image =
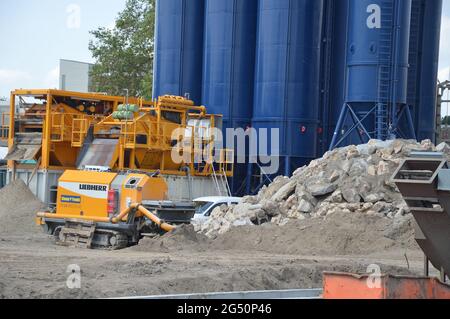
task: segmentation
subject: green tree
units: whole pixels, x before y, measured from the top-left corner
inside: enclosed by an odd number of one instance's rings
[[[127,0],[126,7],[117,18],[113,29],[101,28],[91,32],[94,38],[89,44],[89,48],[96,62],[91,70],[91,90],[97,92],[103,92],[114,95],[124,95],[124,90],[128,88],[130,96],[142,96],[150,99],[152,91],[153,58],[154,42],[155,0]]]
[[[442,125],[450,125],[450,117],[448,116],[446,116],[442,118]]]

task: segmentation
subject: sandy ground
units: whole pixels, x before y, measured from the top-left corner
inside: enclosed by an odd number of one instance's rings
[[[321,288],[322,271],[340,271],[364,273],[369,265],[374,263],[380,265],[382,272],[393,274],[420,274],[423,266],[422,253],[417,249],[391,251],[380,254],[361,256],[311,256],[292,254],[279,255],[271,253],[255,251],[223,250],[203,251],[196,249],[188,249],[167,252],[137,251],[133,248],[117,251],[86,250],[56,246],[47,235],[35,234],[27,238],[0,235],[0,298],[97,298],[186,293],[275,289]],[[67,266],[75,263],[81,267],[81,289],[67,289],[66,282],[68,277]]]
[[[321,288],[323,271],[340,271],[358,273],[365,273],[369,265],[378,263],[383,273],[396,274],[420,274],[423,266],[422,254],[414,241],[410,217],[392,220],[363,214],[339,213],[333,214],[324,219],[313,219],[293,222],[283,226],[268,224],[257,227],[248,226],[235,228],[215,239],[210,239],[194,232],[193,226],[184,226],[162,237],[142,240],[138,246],[119,251],[107,251],[70,248],[58,246],[34,224],[35,213],[43,206],[31,193],[23,182],[18,181],[2,189],[0,195],[0,298],[103,298],[168,294],[255,290]],[[69,265],[78,265],[81,270],[81,289],[69,289],[66,284],[71,273],[67,271]]]

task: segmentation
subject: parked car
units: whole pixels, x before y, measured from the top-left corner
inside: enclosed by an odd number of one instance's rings
[[[202,223],[209,219],[214,209],[223,205],[231,206],[232,205],[236,205],[241,202],[242,198],[238,197],[226,197],[215,196],[211,197],[203,197],[192,200],[196,205],[196,212],[192,221],[195,223]]]

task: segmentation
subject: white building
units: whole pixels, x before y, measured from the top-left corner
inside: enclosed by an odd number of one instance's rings
[[[0,96],[0,114],[3,113],[9,113],[10,103],[8,98],[4,98]]]
[[[92,68],[93,64],[75,61],[60,59],[60,65],[59,88],[62,90],[81,92],[90,92],[91,83],[90,72]]]

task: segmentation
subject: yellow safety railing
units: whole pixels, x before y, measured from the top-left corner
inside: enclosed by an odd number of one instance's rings
[[[72,143],[72,147],[82,147],[84,143],[85,138],[89,128],[90,124],[89,120],[86,118],[82,117],[80,118],[75,118],[73,119],[72,130],[72,137],[71,139]]]
[[[227,177],[228,176],[233,176],[234,172],[234,150],[230,149],[223,149],[221,150],[220,151],[220,161],[219,163],[220,167],[220,171],[225,173]]]
[[[129,149],[133,149],[136,148],[136,123],[134,122],[122,122],[121,125],[121,141],[125,148]]]
[[[65,114],[63,113],[54,113],[52,114],[51,115],[51,141],[54,142],[63,142],[64,140],[64,134],[66,130],[65,123]]]
[[[122,121],[120,124],[121,130],[120,135],[122,144],[126,149],[144,148],[163,151],[172,149],[173,145],[171,145],[172,135],[175,129],[183,129],[184,126],[172,124],[158,122],[157,119],[146,118],[133,121]],[[139,140],[137,136],[145,136],[145,139]]]

